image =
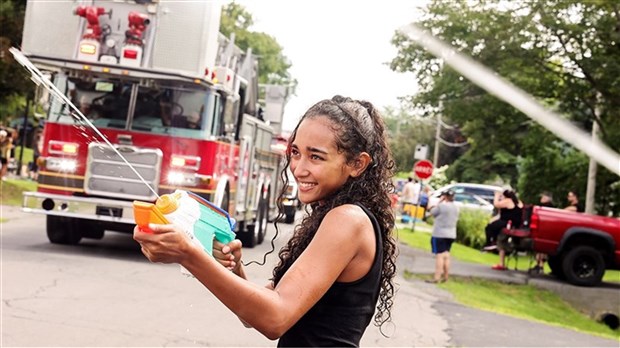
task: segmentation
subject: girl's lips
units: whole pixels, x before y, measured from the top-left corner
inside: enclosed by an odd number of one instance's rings
[[[298,182],[298,189],[301,191],[305,192],[310,190],[316,186],[316,183],[310,183],[302,182]]]

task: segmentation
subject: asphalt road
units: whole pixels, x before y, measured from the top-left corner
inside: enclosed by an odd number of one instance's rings
[[[45,220],[43,216],[21,213],[17,208],[0,206],[0,217],[9,220],[0,224],[1,248],[1,287],[2,309],[0,325],[2,347],[47,346],[81,347],[208,346],[275,346],[276,342],[268,340],[254,330],[244,328],[236,317],[194,279],[183,277],[177,265],[152,264],[143,257],[136,243],[126,234],[108,232],[103,240],[84,240],[77,246],[50,245],[45,235]],[[374,326],[368,327],[361,346],[402,347],[425,346],[618,346],[618,342],[555,327],[468,308],[455,303],[449,295],[431,284],[406,280],[399,276],[397,293],[394,299],[393,323],[384,327],[387,338]],[[264,285],[277,258],[273,254],[268,257],[266,266],[251,265],[248,269],[251,280]],[[270,248],[269,241],[274,234],[272,225],[264,244],[252,249],[244,249],[244,258],[259,260]],[[400,271],[415,264],[416,254],[402,252],[399,261]],[[291,225],[282,225],[281,237],[276,241],[276,250],[292,231]]]

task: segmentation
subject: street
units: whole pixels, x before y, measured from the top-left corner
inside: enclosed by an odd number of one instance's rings
[[[1,285],[2,291],[1,346],[112,346],[116,347],[159,346],[275,346],[277,342],[268,340],[254,330],[244,328],[237,318],[195,280],[182,275],[178,265],[153,264],[147,261],[130,235],[110,232],[100,241],[85,239],[77,246],[51,245],[45,236],[45,216],[21,213],[18,208],[2,206],[2,217],[9,220],[0,224],[2,241]],[[362,340],[362,346],[540,346],[617,346],[617,342],[560,328],[473,309],[454,303],[450,295],[430,284],[406,280],[399,276],[392,314],[393,323],[384,326],[385,337],[371,323]],[[266,283],[277,258],[276,253],[268,255],[266,266],[249,265],[247,271],[253,281],[260,284]],[[269,242],[275,233],[271,224],[264,244],[252,249],[244,249],[244,259],[261,261],[264,253],[271,249]],[[276,251],[292,232],[292,225],[280,224],[281,235],[276,242]],[[403,252],[398,265],[410,265],[413,257]]]
[[[275,346],[276,342],[270,341],[254,330],[244,328],[237,318],[195,280],[182,275],[178,265],[151,264],[142,254],[130,235],[108,231],[102,240],[83,239],[78,246],[52,245],[45,235],[45,216],[21,213],[18,208],[2,206],[2,216],[10,220],[0,224],[2,231],[2,337],[1,346]],[[403,300],[397,303],[393,314],[397,324],[386,326],[386,333],[392,336],[386,339],[372,323],[363,339],[362,346],[442,346],[447,344],[446,322],[436,315],[429,300],[420,300],[411,296],[413,290],[407,282],[401,279],[401,290],[396,298]],[[251,265],[246,268],[250,278],[260,284],[266,284],[277,257],[275,253],[268,256],[266,266]],[[261,261],[264,253],[271,249],[269,242],[275,230],[271,225],[264,243],[253,249],[244,249],[244,259]],[[276,251],[292,231],[292,225],[281,224],[281,237],[276,241]],[[416,318],[408,319],[411,308],[416,308]],[[427,332],[422,336],[421,327]]]

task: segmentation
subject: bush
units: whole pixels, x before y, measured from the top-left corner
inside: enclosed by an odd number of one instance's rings
[[[488,213],[475,209],[461,209],[457,225],[457,237],[456,241],[461,244],[477,249],[483,248],[486,239],[485,232],[485,228],[490,219]]]

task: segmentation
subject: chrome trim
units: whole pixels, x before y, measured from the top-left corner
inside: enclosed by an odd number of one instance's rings
[[[77,218],[131,224],[135,224],[133,209],[133,203],[129,201],[123,201],[89,197],[82,197],[52,194],[37,192],[23,192],[22,212],[33,213]],[[96,210],[97,206],[102,206],[123,209],[122,217],[118,217],[102,215],[97,215]],[[46,199],[51,199],[55,201],[55,206],[53,210],[46,210],[42,208],[42,202]],[[61,208],[62,204],[66,204],[66,208]]]

